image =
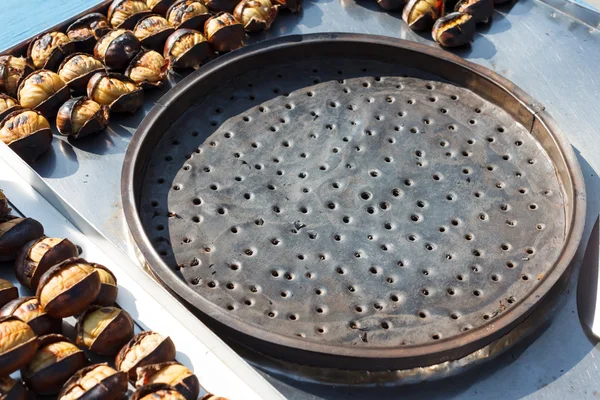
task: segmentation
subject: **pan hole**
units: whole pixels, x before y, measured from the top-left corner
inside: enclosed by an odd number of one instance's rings
[[[470,121],[469,119],[469,124],[473,125],[477,122],[475,120],[471,119]]]
[[[442,114],[446,114],[447,113],[447,109],[443,108],[441,108],[440,111]]]
[[[508,211],[510,208],[511,207],[507,204],[502,204],[500,207],[501,210],[504,211]]]
[[[515,265],[514,263],[509,261],[510,262],[506,262],[507,269],[508,268],[512,269],[516,266]]]
[[[408,179],[404,180],[404,182],[405,186],[412,186],[413,182],[411,181],[413,180]]]
[[[238,233],[238,228],[234,226],[230,228],[230,231],[233,233]]]
[[[537,224],[536,227],[537,230],[543,230],[545,226],[543,225],[545,224]]]
[[[368,192],[362,192],[360,196],[361,196],[361,199],[365,200],[369,200],[371,198],[372,194]]]
[[[427,314],[423,311],[420,311],[418,314],[420,318],[424,319],[427,318]]]
[[[363,312],[363,308],[359,306],[355,307],[356,312]]]
[[[344,216],[342,219],[344,223],[350,223],[351,220],[349,216]]]
[[[471,268],[472,272],[477,273],[480,271],[480,267],[476,265],[475,265],[471,266]]]
[[[474,296],[479,297],[481,294],[482,293],[478,290],[474,290],[473,293]]]
[[[485,221],[489,219],[488,218],[487,214],[483,213],[481,213],[479,214],[479,218],[481,221]]]
[[[345,272],[343,268],[339,267],[337,267],[336,270],[337,273],[341,275],[343,275]]]
[[[280,240],[279,240],[276,238],[275,238],[271,240],[271,242],[273,245],[277,245],[280,244]]]
[[[479,257],[481,256],[481,251],[477,250],[473,250],[472,253],[474,256]]]
[[[492,281],[497,282],[499,281],[499,276],[495,274],[491,276]]]
[[[532,248],[526,248],[526,250],[525,250],[527,254],[531,255],[535,253],[535,250]]]
[[[438,340],[440,339],[440,335],[438,334],[433,334],[432,337],[433,340]]]
[[[506,224],[509,226],[513,227],[516,226],[517,222],[514,220],[506,220]]]
[[[530,204],[529,207],[530,210],[536,210],[538,208],[537,204]]]
[[[503,182],[499,182],[495,184],[496,188],[501,189],[505,187],[503,186],[505,186]]]
[[[425,269],[421,271],[424,276],[428,276],[429,275],[429,271]]]
[[[296,321],[298,318],[299,317],[295,314],[290,314],[288,318],[293,321]]]
[[[493,137],[487,137],[486,139],[489,143],[493,143],[495,140],[495,138]]]
[[[456,313],[452,313],[450,316],[452,319],[457,320],[459,317],[460,316]]]
[[[193,218],[192,216],[192,221],[196,223],[199,223],[201,221],[199,216],[194,216]]]
[[[456,278],[458,281],[463,281],[464,279],[465,278],[461,275],[457,275]]]
[[[453,288],[448,288],[447,291],[448,294],[452,296],[455,295],[455,292]]]
[[[497,131],[500,133],[502,133],[506,130],[504,128],[500,126],[501,127],[497,127]]]
[[[484,314],[483,317],[484,320],[489,320],[490,318],[491,317],[487,314]]]
[[[355,287],[353,286],[348,286],[348,290],[353,293],[356,291]]]
[[[399,197],[401,194],[401,190],[399,188],[396,188],[392,189],[392,195],[395,197]]]
[[[380,204],[380,208],[383,210],[387,210],[390,206],[390,204],[386,202],[381,202]]]
[[[452,218],[451,223],[454,226],[458,226],[460,223],[461,222],[457,219],[453,219]]]
[[[508,251],[510,248],[510,244],[506,243],[502,243],[504,244],[501,244],[501,249],[504,251]]]
[[[530,278],[526,275],[524,275],[520,278],[524,281],[530,280],[528,279]]]
[[[388,323],[384,321],[384,322],[381,323],[381,327],[384,329],[389,329],[389,327],[390,327]]]
[[[388,163],[392,162],[393,161],[391,157],[384,157],[384,161]]]

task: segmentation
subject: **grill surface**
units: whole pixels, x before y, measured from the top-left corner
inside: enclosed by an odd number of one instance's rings
[[[471,91],[422,72],[390,63],[348,58],[320,57],[304,61],[246,70],[199,99],[168,127],[148,156],[147,169],[140,176],[139,214],[148,238],[167,266],[212,308],[203,310],[218,321],[251,327],[252,336],[291,338],[330,356],[361,348],[379,358],[386,349],[419,349],[457,339],[468,345],[471,331],[494,332],[497,319],[513,308],[537,302],[530,297],[561,257],[569,229],[564,191],[551,158],[525,127],[505,111]],[[448,354],[417,361],[418,366],[447,359]]]

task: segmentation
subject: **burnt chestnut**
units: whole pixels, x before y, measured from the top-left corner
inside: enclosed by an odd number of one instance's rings
[[[10,207],[9,208],[9,203],[7,198],[4,194],[2,190],[0,188],[0,222],[4,222],[4,218],[6,218],[10,213],[12,211]]]
[[[444,4],[443,0],[410,0],[403,10],[402,18],[409,26],[413,30],[418,31],[431,29],[435,21],[444,14]]]
[[[17,100],[9,96],[4,94],[0,94],[0,121],[6,117],[9,114],[17,110],[21,109],[21,107],[17,101]]]
[[[59,318],[64,318],[78,314],[84,311],[88,306],[94,302],[100,290],[101,284],[99,275],[91,264],[80,258],[71,258],[60,263],[51,268],[42,275],[36,291],[36,296],[39,302],[49,315]]]
[[[53,266],[67,259],[78,256],[78,250],[76,246],[67,239],[55,238],[51,238],[44,236],[26,243],[17,254],[15,264],[15,274],[20,283],[29,289],[36,290],[41,276],[49,269]]]
[[[286,9],[294,13],[300,12],[302,9],[302,0],[274,0],[282,9]]]
[[[177,68],[192,68],[197,67],[209,60],[214,56],[211,46],[207,39],[199,32],[189,29],[179,29],[169,36],[164,48],[164,58],[168,60],[170,67]]]
[[[154,384],[146,385],[136,390],[132,396],[131,400],[186,400],[186,398],[173,387],[163,383],[156,383]]]
[[[463,13],[455,12],[438,19],[435,24],[432,33],[432,37],[436,42],[445,47],[455,47],[464,45],[472,41],[475,33],[475,22],[471,15]]]
[[[28,58],[37,69],[45,69],[56,70],[65,57],[75,51],[75,44],[69,40],[68,36],[61,32],[49,32],[37,37],[30,42],[27,53]]]
[[[64,103],[59,110],[57,115],[56,124],[58,130],[62,135],[71,136],[76,139],[87,136],[91,134],[99,132],[105,129],[108,123],[109,115],[109,110],[108,106],[102,106],[86,97],[82,96],[83,97],[73,98]]]
[[[213,394],[209,393],[206,394],[199,399],[202,400],[228,400],[228,399],[223,397],[217,396]]]
[[[277,7],[273,6],[270,0],[242,0],[236,7],[234,11],[234,17],[243,24],[244,28],[247,32],[256,32],[268,29],[277,16]]]
[[[92,52],[95,45],[98,39],[103,36],[112,29],[105,16],[99,13],[90,13],[80,18],[71,24],[67,29],[67,36],[75,45],[76,50],[82,52]]]
[[[161,86],[167,75],[168,64],[161,54],[153,50],[146,50],[140,52],[133,60],[125,72],[125,75],[131,79],[140,86],[145,89]]]
[[[175,30],[164,17],[157,15],[149,15],[139,20],[133,30],[134,34],[145,48],[157,50],[161,51],[169,35]]]
[[[379,6],[388,11],[392,11],[401,9],[403,8],[405,4],[405,0],[376,0],[379,5]]]
[[[100,72],[95,74],[88,83],[87,92],[88,97],[99,104],[109,106],[111,112],[125,112],[134,113],[143,102],[143,90],[139,87],[129,78],[120,74]]]
[[[106,267],[100,264],[92,263],[92,265],[96,270],[100,277],[101,285],[101,289],[99,294],[94,302],[94,304],[102,306],[111,306],[115,303],[118,293],[117,280],[113,273]]]
[[[152,12],[162,15],[166,15],[168,8],[176,1],[174,0],[146,0],[146,5],[150,8]]]
[[[0,400],[27,400],[29,397],[27,392],[25,388],[21,382],[7,376],[5,377],[0,377]]]
[[[167,12],[166,17],[169,23],[176,28],[185,28],[202,30],[206,21],[210,16],[209,10],[204,4],[197,0],[179,0],[171,6]]]
[[[140,387],[151,384],[160,383],[168,384],[174,388],[188,400],[197,400],[200,390],[200,384],[198,378],[186,367],[174,360],[169,362],[154,364],[137,368],[136,372],[137,376],[136,386]]]
[[[0,317],[0,376],[7,376],[14,372],[28,363],[32,360],[38,348],[38,339],[34,332],[28,324],[13,316]]]
[[[8,303],[18,298],[19,294],[18,293],[18,289],[8,281],[0,278],[0,307],[2,307]],[[0,316],[2,315],[0,311]]]
[[[229,13],[220,13],[206,20],[204,28],[204,33],[207,39],[210,43],[213,49],[219,52],[226,52],[240,48],[244,46],[245,33],[243,25],[239,22]]]
[[[22,107],[36,110],[40,112],[47,118],[55,116],[58,109],[70,96],[69,89],[59,75],[52,71],[48,70],[37,70],[26,77],[19,86],[18,91],[18,101]]]
[[[492,16],[494,9],[494,0],[461,0],[455,5],[454,11],[459,12],[465,13],[471,15],[475,23],[487,23]]]
[[[17,96],[17,89],[22,80],[33,71],[33,68],[24,57],[17,57],[10,55],[6,55],[4,56],[0,56],[0,92],[3,92],[14,98]]]
[[[58,393],[65,382],[74,374],[88,363],[83,351],[76,346],[64,336],[59,334],[49,334],[39,338],[39,347],[33,358],[21,370],[21,375],[27,387],[38,395],[53,395]]]
[[[90,55],[82,53],[74,53],[66,58],[60,66],[57,73],[70,89],[80,93],[85,92],[89,80],[94,73],[105,70],[104,66],[101,61]]]
[[[0,223],[0,257],[12,259],[16,255],[20,248],[30,241],[41,237],[44,233],[44,228],[39,222],[31,218],[16,218]],[[3,129],[0,129],[0,138],[2,137]]]
[[[139,20],[139,19],[151,12],[144,0],[114,0],[109,9],[107,15],[109,21],[113,28],[132,29]]]
[[[26,162],[31,163],[35,161],[38,157],[49,149],[52,141],[52,135],[49,124],[46,118],[38,111],[23,109],[9,114],[0,124],[0,140],[6,144]]]
[[[63,386],[58,395],[58,400],[105,400],[122,399],[127,391],[128,382],[126,374],[116,371],[105,363],[103,364],[96,364],[85,367],[76,372]]]
[[[139,51],[141,49],[141,45],[139,41],[135,36],[133,32],[122,29],[117,29],[108,33],[99,39],[94,48],[94,55],[103,62],[106,67],[111,70],[123,70],[130,62]]]
[[[97,354],[104,355],[114,355],[133,337],[134,331],[134,324],[132,319],[126,311],[116,307],[106,307],[92,306],[79,317],[75,327],[77,345],[82,346]]]
[[[9,316],[11,315],[17,317],[28,324],[37,336],[40,336],[52,333],[60,333],[62,330],[62,320],[60,319],[49,316],[41,306],[35,297],[21,297],[10,302],[0,309],[0,316]]]
[[[170,361],[174,361],[176,352],[174,344],[170,338],[151,331],[145,331],[138,334],[129,341],[120,351],[117,355],[115,361],[115,365],[117,369],[128,374],[129,379],[134,381],[136,377],[136,369],[143,366]]]

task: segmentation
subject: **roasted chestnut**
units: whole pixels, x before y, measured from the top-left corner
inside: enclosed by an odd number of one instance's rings
[[[35,161],[38,157],[49,149],[52,141],[52,135],[49,124],[46,118],[38,111],[23,109],[25,110],[18,110],[8,115],[0,124],[0,140],[6,144],[24,160],[29,163]],[[2,252],[0,243],[0,258]]]
[[[133,30],[134,34],[145,48],[157,50],[161,51],[169,35],[174,32],[174,29],[164,17],[157,15],[148,15],[138,22]]]
[[[388,11],[392,11],[401,9],[405,4],[405,0],[377,0],[377,3],[384,9]]]
[[[61,32],[49,32],[37,37],[30,42],[27,53],[27,56],[36,68],[41,69],[39,68],[54,70],[58,67],[64,58],[75,50],[75,44],[69,40],[68,36]]]
[[[200,384],[198,378],[186,367],[175,361],[149,365],[137,368],[136,372],[137,376],[136,386],[141,387],[149,384],[160,383],[164,383],[173,387],[188,400],[197,400],[200,390]]]
[[[243,25],[239,22],[229,13],[220,13],[206,20],[204,28],[204,33],[211,45],[213,49],[219,52],[226,52],[240,48],[244,46],[245,33]]]
[[[63,385],[70,377],[87,364],[87,360],[82,350],[76,346],[64,336],[59,334],[49,334],[39,338],[39,348],[29,363],[21,369],[21,375],[27,387],[38,395],[52,395],[58,393]]]
[[[138,334],[129,341],[118,353],[115,360],[115,365],[118,370],[128,373],[129,379],[134,381],[136,377],[136,368],[152,364],[160,363],[174,360],[176,352],[175,345],[169,337],[165,337],[155,332],[149,331],[145,331]]]
[[[112,29],[105,16],[99,13],[91,13],[80,18],[71,24],[67,29],[67,35],[72,42],[74,42],[76,50],[82,52],[91,52],[98,39],[103,36]]]
[[[44,228],[39,222],[31,218],[16,218],[0,223],[0,257],[12,259],[16,255],[20,248],[30,241],[41,237],[44,233]],[[0,138],[2,138],[4,129],[3,127],[0,131]]]
[[[107,16],[109,21],[113,28],[132,29],[139,20],[139,19],[151,12],[144,0],[114,0],[108,10]]]
[[[132,319],[126,311],[116,307],[106,307],[92,306],[79,317],[75,328],[77,345],[82,346],[97,354],[104,355],[114,355],[133,337],[134,331],[134,324]]]
[[[410,28],[416,31],[431,29],[435,21],[444,14],[444,0],[410,0],[403,10],[402,19],[408,24]]]
[[[17,89],[22,80],[33,71],[33,68],[24,57],[17,57],[10,55],[0,56],[0,92],[4,92],[13,98],[17,96]]]
[[[432,36],[436,42],[445,47],[455,47],[467,44],[472,41],[475,33],[475,22],[471,15],[458,12],[454,12],[438,19],[433,27]]]
[[[104,130],[108,124],[109,114],[109,110],[108,106],[102,106],[84,96],[76,98],[73,98],[64,103],[59,110],[57,115],[56,124],[58,130],[62,135],[71,136],[76,139]]]
[[[0,188],[0,222],[4,222],[4,218],[8,216],[12,210],[9,206],[9,202],[7,198],[4,194],[2,190]]]
[[[294,13],[300,12],[302,9],[302,0],[273,0],[283,9],[287,9]]]
[[[487,23],[492,16],[494,9],[494,0],[460,0],[456,5],[454,9],[456,12],[460,12],[470,14],[475,23]]]
[[[62,330],[62,320],[60,319],[49,316],[41,306],[35,297],[21,297],[10,302],[0,309],[0,317],[5,316],[15,316],[28,324],[37,336],[40,336],[52,333],[60,333]]]
[[[106,364],[95,364],[83,368],[76,372],[63,386],[58,396],[58,400],[73,400],[77,399],[86,400],[105,400],[122,399],[127,391],[128,382],[126,374],[115,370]]]
[[[224,12],[233,13],[233,11],[238,2],[237,0],[201,0],[211,11],[216,12]]]
[[[88,83],[87,92],[89,98],[100,104],[109,106],[110,110],[114,112],[125,112],[134,113],[143,102],[143,90],[139,87],[129,78],[120,74],[100,72],[95,74]]]
[[[150,8],[152,12],[159,14],[164,15],[166,14],[168,9],[175,1],[176,0],[146,0],[146,5]]]
[[[164,49],[164,58],[168,60],[171,67],[178,68],[193,68],[203,64],[214,55],[210,44],[206,38],[199,32],[189,29],[179,29],[169,36]]]
[[[40,279],[36,292],[36,296],[42,306],[49,315],[59,318],[63,318],[81,313],[91,304],[95,301],[100,289],[101,284],[99,275],[91,264],[80,258],[71,258],[56,265],[44,273]]]
[[[18,298],[19,294],[18,293],[18,289],[8,281],[0,278],[0,307],[2,307],[6,304]]]
[[[19,86],[18,91],[18,100],[22,107],[29,108],[39,111],[47,118],[55,116],[58,109],[62,103],[69,99],[70,95],[69,89],[59,75],[54,72],[47,70],[37,70],[26,77]]]
[[[13,316],[0,317],[0,376],[7,376],[14,372],[28,363],[32,360],[38,348],[38,340],[34,332],[28,324]]]
[[[152,50],[148,50],[142,51],[133,59],[124,74],[141,87],[147,89],[160,86],[166,77],[167,73],[168,64],[161,54]]]
[[[18,102],[13,98],[9,96],[4,94],[0,94],[0,121],[9,114],[21,108]]]
[[[217,396],[213,394],[209,393],[206,394],[199,399],[202,400],[228,400],[228,399],[223,397]]]
[[[94,55],[103,62],[108,69],[119,70],[125,69],[135,55],[139,52],[141,45],[139,41],[131,31],[120,29],[112,31],[99,39],[94,48]]]
[[[197,0],[179,0],[171,6],[167,12],[166,17],[169,23],[176,28],[185,28],[202,30],[206,21],[210,16],[209,10],[204,4]]]
[[[85,92],[89,80],[94,73],[104,70],[104,65],[96,58],[90,55],[82,53],[74,53],[66,58],[60,66],[58,70],[58,74],[65,83],[73,90],[77,92]]]
[[[111,306],[115,303],[118,293],[117,280],[113,273],[106,267],[100,264],[92,263],[92,265],[96,270],[100,277],[101,285],[101,289],[94,303],[94,304],[102,306]]]
[[[27,400],[29,397],[25,388],[21,382],[7,376],[5,377],[0,377],[0,400]]]
[[[44,236],[28,242],[21,248],[17,254],[15,264],[15,274],[20,283],[29,289],[36,290],[41,276],[49,269],[53,266],[67,259],[78,256],[78,249],[69,239],[51,238]]]
[[[270,0],[242,0],[236,7],[234,13],[234,17],[243,24],[244,28],[248,32],[255,32],[268,29],[277,16],[277,7],[273,6]]]
[[[163,383],[156,383],[154,384],[146,385],[136,390],[130,400],[186,400],[186,398],[173,387]]]

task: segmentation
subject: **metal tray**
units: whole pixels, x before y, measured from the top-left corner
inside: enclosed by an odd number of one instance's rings
[[[257,45],[226,56],[191,75],[161,99],[140,126],[128,150],[123,171],[122,194],[126,217],[135,241],[157,277],[176,294],[213,320],[218,330],[257,350],[278,358],[312,366],[361,370],[409,369],[460,358],[501,337],[523,320],[539,303],[565,271],[581,238],[585,213],[583,178],[570,145],[539,104],[496,73],[430,47],[388,38],[347,34],[293,36]]]

